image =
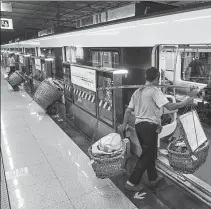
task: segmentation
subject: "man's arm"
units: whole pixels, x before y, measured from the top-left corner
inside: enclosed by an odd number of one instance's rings
[[[165,95],[159,90],[160,91],[155,91],[155,94],[153,95],[153,99],[156,104],[158,108],[164,107],[171,111],[172,110],[176,110],[180,108],[184,107],[189,104],[192,104],[193,103],[193,99],[192,98],[188,98],[185,100],[181,102],[175,103],[173,103],[169,102],[169,101]]]
[[[128,107],[125,112],[124,117],[123,123],[122,126],[123,130],[125,130],[128,123],[129,117],[131,114],[133,110],[133,109]]]
[[[124,115],[123,124],[119,126],[119,130],[122,131],[124,131],[125,130],[128,123],[129,117],[130,116],[132,111],[133,111],[135,107],[134,94],[133,94],[130,101],[129,105],[126,110]]]
[[[170,103],[170,102],[163,106],[166,108],[171,111],[172,110],[176,110],[183,107],[187,106],[188,104],[192,104],[193,102],[193,98],[187,98],[187,99],[181,102],[175,103]]]

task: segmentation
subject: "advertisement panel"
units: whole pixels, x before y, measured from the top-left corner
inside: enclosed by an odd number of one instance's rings
[[[2,18],[1,19],[1,29],[4,30],[13,30],[13,23],[12,19]]]
[[[96,71],[94,70],[89,69],[81,67],[73,66],[71,66],[71,77],[72,83],[82,87],[93,91],[96,92]]]

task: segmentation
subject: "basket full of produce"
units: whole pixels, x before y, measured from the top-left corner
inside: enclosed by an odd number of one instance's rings
[[[45,79],[39,86],[36,91],[34,95],[33,100],[43,108],[46,109],[51,105],[53,104],[61,98],[63,94],[63,87],[56,79],[48,78],[50,79]]]
[[[179,117],[179,121],[178,123],[180,131],[180,135],[179,139],[175,140],[169,144],[168,149],[167,147],[168,153],[168,159],[171,167],[175,170],[182,173],[191,174],[195,172],[199,167],[205,163],[209,152],[209,141],[208,141],[201,124],[197,114],[196,111],[191,111]]]

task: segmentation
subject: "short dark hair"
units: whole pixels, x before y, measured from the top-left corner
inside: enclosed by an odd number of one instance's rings
[[[147,69],[145,73],[146,80],[150,82],[152,82],[156,77],[160,76],[160,74],[159,69],[158,69],[154,67],[151,67]]]

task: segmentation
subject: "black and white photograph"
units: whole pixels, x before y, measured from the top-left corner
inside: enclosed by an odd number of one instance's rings
[[[211,56],[211,0],[201,1],[74,1],[1,1],[1,153],[1,209],[211,209]]]

